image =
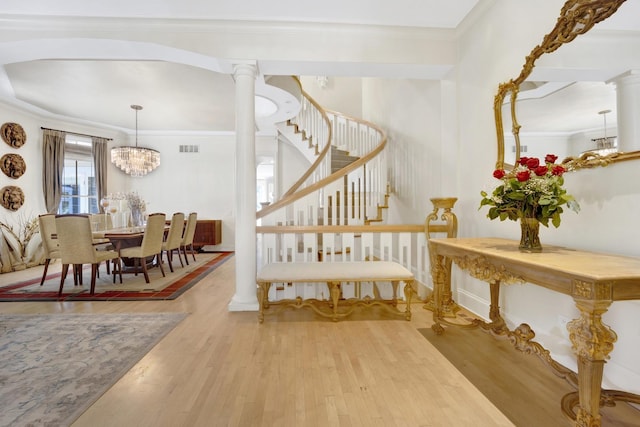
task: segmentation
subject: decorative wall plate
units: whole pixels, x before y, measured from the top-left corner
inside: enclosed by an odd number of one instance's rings
[[[2,206],[9,210],[13,211],[17,211],[24,203],[24,194],[20,187],[14,186],[4,186],[0,191],[1,198],[0,202]]]
[[[3,124],[0,128],[0,133],[3,140],[10,146],[15,148],[19,148],[26,143],[26,134],[22,126],[16,123],[7,122]]]
[[[25,173],[26,169],[26,164],[23,158],[19,154],[10,153],[3,155],[0,159],[0,170],[6,175],[11,178],[16,179],[20,177]]]

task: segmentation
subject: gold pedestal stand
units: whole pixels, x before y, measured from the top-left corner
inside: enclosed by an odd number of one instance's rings
[[[431,198],[430,200],[435,208],[427,217],[425,223],[425,231],[428,239],[432,238],[434,233],[446,234],[446,238],[455,238],[457,235],[457,216],[451,211],[458,198],[453,197],[447,198]],[[443,291],[442,300],[442,308],[441,315],[444,317],[455,318],[457,313],[460,309],[459,305],[453,301],[451,287],[451,260],[445,260],[445,267],[448,271],[447,278]],[[432,295],[427,298],[423,308],[432,311],[435,309],[435,303]],[[437,216],[440,209],[444,210],[440,218]],[[440,219],[441,222],[436,222]]]

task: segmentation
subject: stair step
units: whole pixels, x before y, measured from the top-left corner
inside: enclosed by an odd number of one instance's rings
[[[334,146],[332,146],[331,151],[332,151],[332,155],[342,155],[349,156],[349,151],[338,148]]]
[[[351,156],[348,151],[337,148],[335,146],[331,146],[331,152],[332,172],[335,172],[347,166],[355,161],[360,158],[356,156]]]

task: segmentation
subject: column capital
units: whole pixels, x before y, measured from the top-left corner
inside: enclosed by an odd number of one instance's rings
[[[640,82],[640,70],[635,70],[631,69],[617,76],[610,79],[609,82],[613,82],[617,84],[624,83],[635,83]]]
[[[234,77],[243,76],[256,77],[258,70],[257,64],[255,60],[246,60],[242,61],[233,61],[233,73]]]

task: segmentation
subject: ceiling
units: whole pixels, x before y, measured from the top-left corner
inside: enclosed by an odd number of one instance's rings
[[[183,61],[158,60],[148,44],[132,41],[112,41],[111,45],[103,46],[79,44],[56,49],[36,43],[0,43],[0,98],[45,116],[81,124],[96,125],[132,133],[135,125],[135,114],[130,104],[142,105],[138,120],[140,132],[190,132],[199,133],[234,131],[234,83],[230,72],[222,70],[224,60],[195,53]],[[277,26],[282,23],[326,25],[335,24],[392,28],[456,29],[473,10],[491,0],[460,0],[452,1],[430,0],[375,0],[304,2],[289,0],[236,0],[232,2],[219,0],[112,0],[101,2],[81,0],[3,0],[0,9],[0,20],[19,22],[23,19],[64,19],[72,17],[119,19],[126,25],[128,19],[180,20],[188,24],[211,20],[226,22],[261,22]],[[291,95],[275,89],[257,79],[256,111],[258,126],[263,129],[286,116],[292,104]],[[305,64],[283,61],[275,74],[293,75],[365,76],[362,64],[343,62]],[[598,29],[638,30],[640,1],[627,1],[613,17],[598,25]],[[415,71],[402,64],[367,65],[366,72],[372,75],[386,77],[411,77]],[[546,109],[549,117],[540,119],[547,127],[559,113],[553,105]],[[585,111],[585,104],[577,99],[574,107],[562,105],[562,111]],[[601,118],[592,113],[597,126],[601,126]],[[535,131],[532,123],[526,130]]]
[[[146,58],[147,48],[130,43],[117,49],[127,53],[121,59],[95,58],[95,50],[84,46],[74,47],[73,54],[57,53],[35,53],[41,46],[20,44],[18,52],[0,49],[0,96],[13,100],[23,107],[57,118],[109,127],[129,132],[135,127],[135,112],[129,108],[131,104],[143,105],[138,117],[140,131],[177,132],[221,132],[234,130],[234,83],[231,74],[217,72],[201,67]],[[366,25],[454,29],[480,0],[459,0],[452,2],[433,0],[376,0],[307,2],[303,8],[300,2],[291,0],[237,0],[233,1],[189,0],[178,1],[162,0],[113,0],[102,2],[91,2],[83,0],[3,0],[0,10],[0,19],[45,18],[58,19],[68,17],[176,19],[184,20],[251,21],[269,22]],[[276,108],[283,116],[283,100],[287,95],[258,84],[256,109],[259,125],[278,120],[278,113],[265,120],[270,108]],[[345,73],[345,63],[335,64],[336,75]],[[35,59],[28,60],[27,49],[33,49]],[[324,64],[323,70],[329,75],[330,65]]]

